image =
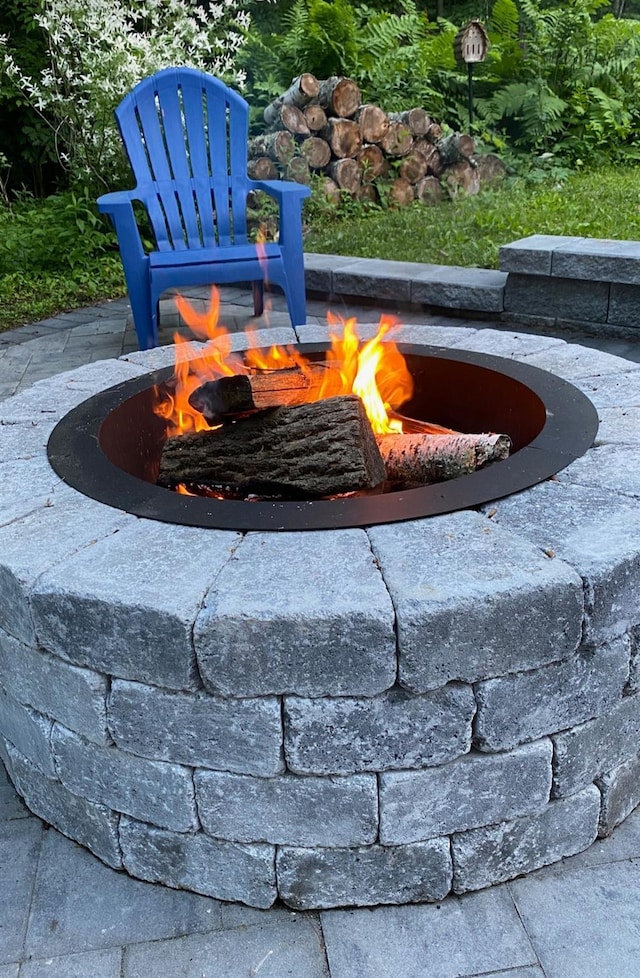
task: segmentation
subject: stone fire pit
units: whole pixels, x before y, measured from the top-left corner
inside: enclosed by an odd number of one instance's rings
[[[405,342],[449,345],[519,359],[555,372],[583,389],[599,410],[602,424],[595,447],[552,480],[476,511],[361,529],[247,534],[164,524],[131,516],[87,498],[60,481],[47,462],[45,442],[58,419],[91,394],[169,362],[167,348],[93,364],[43,382],[0,404],[0,744],[10,777],[31,810],[114,867],[141,878],[263,908],[279,898],[294,909],[428,901],[497,883],[579,851],[610,831],[640,802],[640,500],[640,365],[559,340],[498,331],[404,326],[397,337]],[[290,330],[264,331],[262,343],[294,341]],[[324,329],[300,328],[301,342],[325,338]]]

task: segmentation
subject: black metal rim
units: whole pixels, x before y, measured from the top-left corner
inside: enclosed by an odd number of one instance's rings
[[[106,504],[144,518],[205,528],[278,531],[357,527],[410,520],[475,507],[496,500],[538,483],[559,472],[591,447],[598,429],[598,415],[591,401],[577,388],[547,371],[513,360],[467,351],[398,343],[401,352],[422,357],[451,360],[480,366],[511,378],[533,391],[546,407],[546,420],[537,438],[505,460],[466,476],[443,483],[400,492],[335,500],[250,502],[182,496],[126,473],[105,455],[100,445],[100,427],[107,415],[139,392],[171,378],[173,367],[155,371],[112,387],[88,399],[67,414],[54,429],[46,446],[50,463],[60,477],[79,492]],[[303,353],[321,353],[327,349],[327,344],[305,344],[297,348]]]

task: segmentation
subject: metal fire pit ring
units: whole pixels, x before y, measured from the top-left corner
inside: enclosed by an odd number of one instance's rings
[[[402,521],[464,509],[503,497],[540,482],[569,465],[591,446],[599,424],[594,407],[581,391],[552,373],[512,360],[467,351],[399,344],[415,374],[426,361],[438,378],[442,392],[430,395],[433,414],[425,417],[423,404],[414,416],[469,431],[495,431],[511,435],[515,450],[509,458],[462,478],[406,491],[333,500],[287,501],[241,501],[186,497],[154,485],[160,449],[165,436],[163,421],[152,414],[150,389],[171,379],[171,367],[122,383],[85,401],[63,418],[54,430],[47,445],[50,464],[66,482],[88,496],[146,518],[194,526],[246,530],[298,530],[355,527]],[[316,358],[328,349],[327,344],[309,344],[296,347],[301,354]],[[466,403],[455,415],[456,404],[443,409],[440,399],[452,393]]]

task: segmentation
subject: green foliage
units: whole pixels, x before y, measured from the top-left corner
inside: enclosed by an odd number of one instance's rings
[[[100,256],[113,251],[117,256],[115,236],[106,226],[86,188],[58,194],[39,200],[24,195],[13,206],[0,208],[0,274],[61,271],[66,269],[75,272],[92,269]]]
[[[353,6],[346,0],[296,0],[292,7],[281,15],[282,29],[279,33],[250,31],[244,49],[239,56],[239,62],[246,72],[250,89],[258,95],[260,105],[264,105],[288,86],[292,78],[303,72],[311,72],[319,78],[345,73],[344,66],[350,64],[356,56],[356,24]]]
[[[353,78],[361,88],[363,100],[376,102],[390,112],[419,105],[427,106],[434,115],[458,117],[458,102],[464,99],[463,78],[454,61],[452,44],[457,28],[448,22],[431,23],[414,0],[398,0],[392,11],[385,5],[353,4],[345,0],[296,0],[292,8],[282,15],[282,33],[262,33],[251,31],[240,57],[242,66],[246,71],[257,123],[264,105],[283,91],[297,74],[307,70],[322,79],[337,74]]]
[[[538,0],[496,0],[488,26],[492,45],[487,62],[478,71],[476,108],[484,126],[501,129],[516,147],[529,152],[551,151],[574,163],[588,159],[596,164],[606,159],[634,159],[640,147],[637,134],[640,121],[640,23],[617,19],[609,13],[601,14],[609,0],[572,0],[557,6],[544,5]]]
[[[402,0],[400,13],[374,9],[366,5],[358,6],[356,10],[358,21],[358,58],[350,67],[351,74],[358,82],[366,100],[378,103],[388,110],[397,111],[418,105],[427,107],[430,113],[438,116],[457,117],[455,77],[459,74],[453,55],[453,41],[457,28],[444,20],[432,25],[413,0]]]
[[[56,160],[54,134],[46,122],[34,114],[26,99],[0,71],[0,152],[6,159],[8,167],[6,185],[15,189],[26,187],[40,193],[50,190],[61,175]],[[38,74],[46,63],[46,39],[35,18],[41,7],[41,0],[3,0],[3,9],[0,32],[8,34],[10,49],[14,57],[23,64],[29,73]]]

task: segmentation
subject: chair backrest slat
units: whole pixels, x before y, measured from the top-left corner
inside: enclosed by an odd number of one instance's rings
[[[246,223],[248,107],[244,99],[217,79],[189,68],[169,68],[138,84],[116,110],[120,130],[138,186],[147,206],[159,250],[178,250],[246,243]]]

